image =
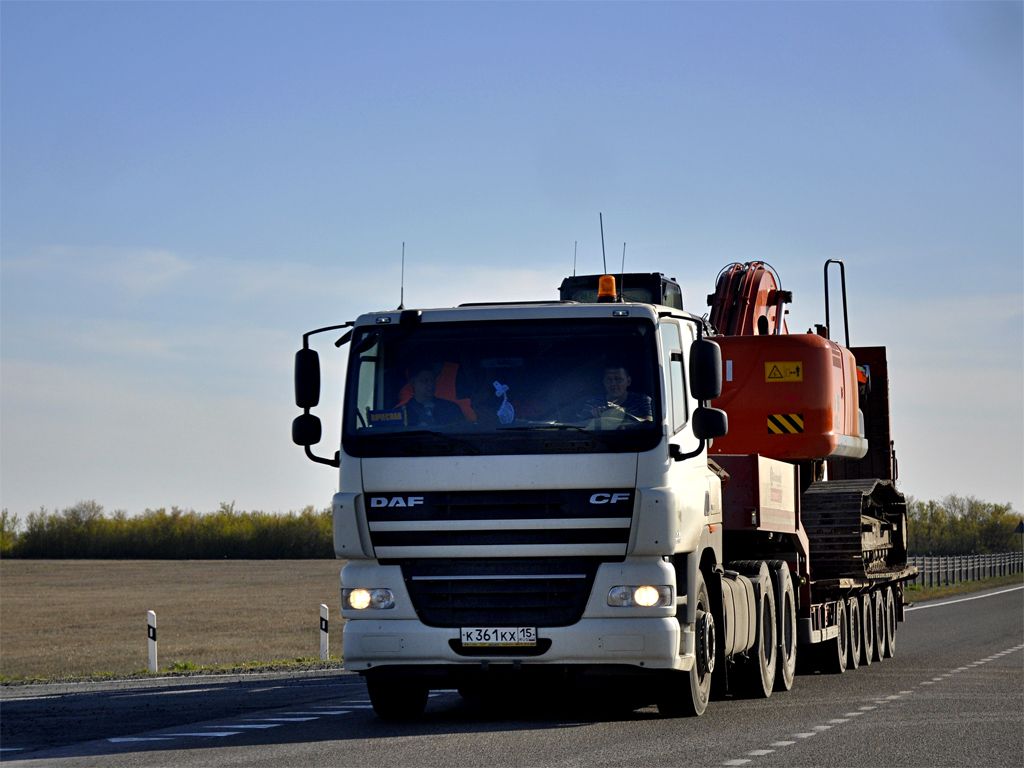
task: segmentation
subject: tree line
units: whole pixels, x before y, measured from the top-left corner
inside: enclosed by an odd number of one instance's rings
[[[148,510],[138,517],[121,510],[108,515],[96,501],[83,501],[59,511],[38,510],[27,515],[24,522],[4,509],[0,518],[0,556],[28,558],[188,559],[295,559],[334,558],[331,509],[315,510],[312,506],[286,514],[234,510],[234,504],[221,504],[217,511],[205,514],[179,508]],[[908,500],[908,550],[910,555],[941,555],[997,553],[1019,549],[1022,543],[1013,531],[1021,520],[1010,504],[994,504],[969,496],[948,495],[939,501]]]
[[[138,516],[130,516],[123,509],[107,515],[96,501],[83,501],[59,511],[40,510],[27,515],[23,522],[3,509],[0,530],[0,556],[30,558],[171,559],[296,559],[334,558],[331,509],[315,510],[311,505],[300,511],[283,514],[236,510],[233,504],[221,504],[217,511],[205,514],[179,508],[148,510]]]
[[[908,554],[917,556],[936,555],[990,554],[1019,550],[1023,544],[1014,531],[1021,522],[1021,515],[1013,510],[1012,504],[996,504],[982,501],[974,497],[951,494],[938,501],[920,501],[908,497]]]

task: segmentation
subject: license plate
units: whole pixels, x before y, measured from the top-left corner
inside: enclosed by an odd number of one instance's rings
[[[463,646],[537,646],[537,631],[535,627],[471,627],[461,629],[461,641]]]

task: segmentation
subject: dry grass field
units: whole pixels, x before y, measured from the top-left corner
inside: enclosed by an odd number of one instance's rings
[[[149,609],[157,614],[160,669],[186,665],[213,666],[319,657],[319,604],[330,607],[331,656],[341,656],[341,624],[339,598],[339,576],[342,560],[176,561],[23,560],[3,558],[0,562],[0,675],[4,679],[83,676],[107,673],[123,674],[146,669],[148,662],[146,614]]]

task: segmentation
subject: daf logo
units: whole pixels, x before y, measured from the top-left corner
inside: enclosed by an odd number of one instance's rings
[[[375,508],[386,507],[409,507],[424,505],[424,497],[420,496],[401,497],[397,496],[389,498],[387,497],[375,496],[370,498],[370,506]]]
[[[590,498],[590,504],[613,504],[622,501],[627,501],[631,498],[629,493],[616,493],[612,494],[608,493],[595,493]]]

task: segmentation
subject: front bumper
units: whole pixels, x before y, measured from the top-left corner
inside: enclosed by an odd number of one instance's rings
[[[362,672],[389,666],[413,667],[417,666],[460,665],[472,666],[509,664],[518,667],[575,667],[625,665],[645,670],[668,669],[687,671],[693,667],[694,655],[680,655],[681,629],[676,618],[585,618],[570,627],[538,628],[538,648],[461,649],[458,628],[431,628],[416,620],[350,620],[346,622],[343,635],[345,669]]]

